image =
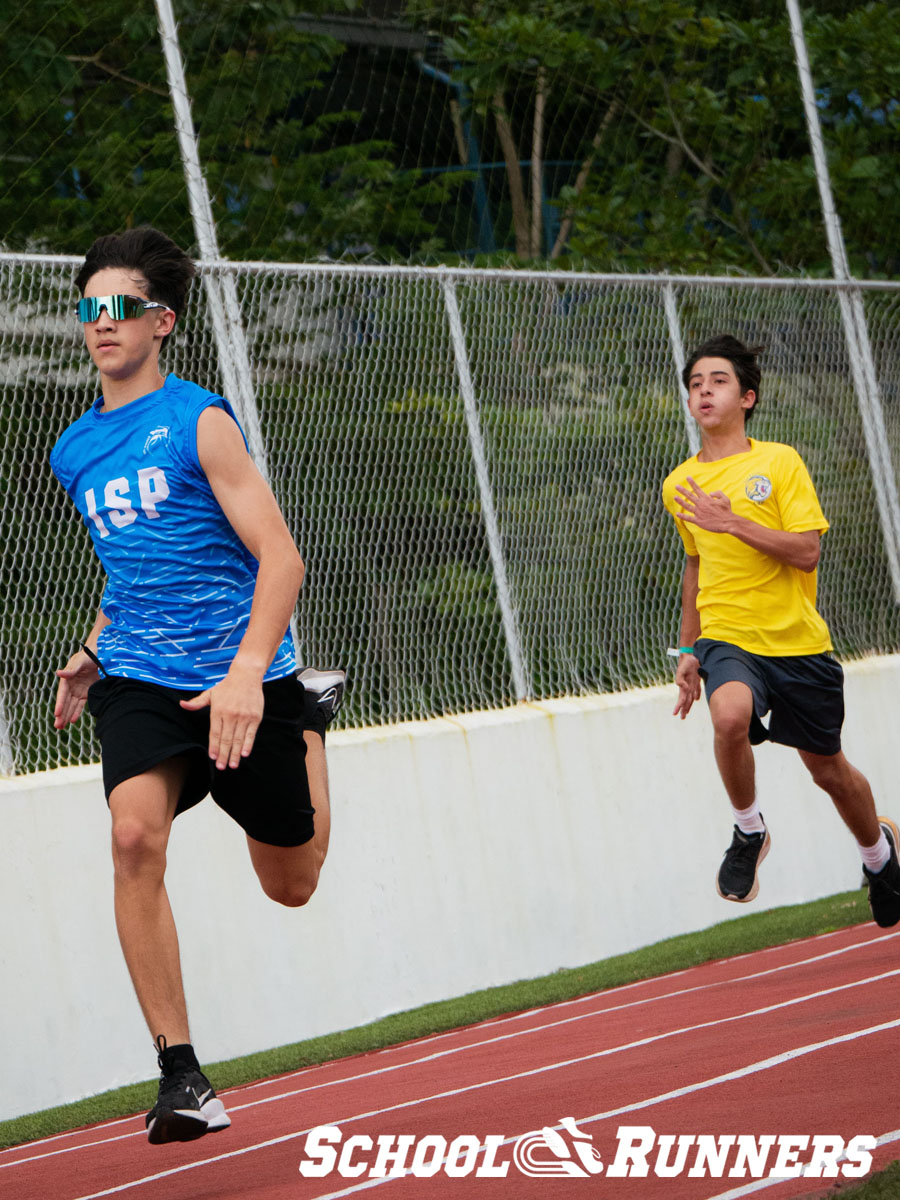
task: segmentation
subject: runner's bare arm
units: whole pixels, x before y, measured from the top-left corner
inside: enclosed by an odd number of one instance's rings
[[[84,709],[88,689],[99,678],[99,671],[95,663],[84,650],[79,649],[69,660],[64,667],[55,672],[59,680],[54,711],[54,727],[59,730],[76,721]],[[110,621],[101,609],[91,630],[83,643],[96,655],[98,635]]]
[[[682,585],[682,617],[678,647],[692,647],[700,635],[700,621],[697,606],[697,599],[699,592],[699,556],[689,556],[684,569]],[[693,705],[700,698],[701,690],[698,659],[692,654],[679,654],[675,680],[679,693],[673,714],[685,718]]]
[[[677,501],[681,506],[680,519],[708,531],[726,533],[779,561],[808,573],[816,569],[820,554],[820,530],[796,532],[768,528],[735,513],[727,496],[720,491],[705,493],[690,476],[687,487],[680,485],[676,486]]]
[[[197,424],[198,457],[219,505],[242,542],[259,563],[249,624],[225,679],[193,700],[184,702],[184,707],[195,709],[210,705],[210,754],[219,769],[235,766],[250,753],[263,710],[262,680],[288,627],[304,575],[304,566],[272,492],[251,460],[238,427],[224,410],[212,407],[204,410]]]

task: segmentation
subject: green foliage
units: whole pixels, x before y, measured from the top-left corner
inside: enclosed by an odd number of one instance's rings
[[[542,154],[546,160],[572,160],[582,166],[529,182],[532,190],[542,182],[569,235],[552,246],[545,235],[542,252],[597,270],[778,273],[783,272],[831,273],[787,15],[782,0],[757,0],[752,4],[714,0],[593,0],[581,4],[470,0],[452,7],[410,0],[411,19],[440,28],[456,78],[469,89],[486,140],[501,95],[522,159],[534,158],[539,93],[545,108]],[[881,229],[900,220],[900,194],[894,185],[900,166],[900,8],[887,2],[818,5],[803,12],[835,194],[853,269],[861,274],[895,276],[900,268],[896,239],[883,239]]]
[[[355,247],[407,256],[437,248],[428,214],[445,205],[460,181],[450,176],[421,177],[414,172],[398,172],[391,144],[358,136],[354,111],[327,111],[309,116],[301,99],[319,88],[344,51],[331,37],[302,31],[294,19],[302,6],[286,0],[248,4],[240,0],[178,0],[179,35],[201,155],[224,253],[241,257],[303,259]],[[52,0],[28,0],[0,26],[0,225],[8,247],[82,252],[98,233],[147,222],[161,227],[183,245],[195,243],[153,6],[135,14],[133,4],[59,4]],[[335,5],[319,0],[318,9],[332,11]]]
[[[500,262],[555,259],[596,269],[826,273],[831,270],[786,12],[782,0],[567,0],[407,0],[404,13],[413,30],[441,39],[441,52],[428,51],[454,84],[425,83],[413,52],[401,52],[379,66],[363,60],[343,76],[348,47],[310,24],[342,7],[329,0],[301,5],[293,0],[175,0],[197,135],[223,249],[231,257],[299,260],[346,254],[424,262],[473,254],[473,175],[460,170],[457,144],[467,121],[485,164],[481,177]],[[190,246],[193,234],[153,6],[18,0],[0,21],[0,226],[9,247],[81,251],[98,231],[150,221]],[[900,221],[900,8],[886,0],[846,3],[829,0],[803,12],[834,190],[852,266],[859,274],[895,276],[900,266],[896,240],[882,234]],[[403,86],[409,110],[391,114],[393,88]],[[369,90],[347,82],[355,71],[372,73]],[[363,0],[343,0],[345,13],[362,14]],[[447,135],[432,145],[437,113]]]
[[[635,74],[623,111],[644,134],[644,146],[631,162],[614,153],[597,165],[580,197],[560,196],[577,207],[571,249],[591,262],[613,267],[718,272],[727,267],[754,273],[793,271],[830,275],[831,271],[785,9],[757,14],[745,5],[731,15],[719,4],[713,17],[696,4],[691,18],[659,24],[654,35],[654,51]],[[897,130],[900,89],[895,55],[883,53],[885,44],[900,46],[900,10],[889,4],[867,4],[839,17],[805,10],[804,17],[835,196],[853,269],[859,274],[896,275],[900,267],[896,243],[886,243],[879,232],[887,209],[900,217],[900,201],[893,183],[900,165]],[[643,5],[644,18],[656,5]]]

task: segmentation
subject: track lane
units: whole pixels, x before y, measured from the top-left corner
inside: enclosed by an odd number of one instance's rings
[[[688,1071],[703,1061],[705,1079],[724,1074],[735,1065],[735,1027],[763,1026],[768,1046],[783,1053],[824,1024],[840,1036],[852,1034],[863,1009],[894,1010],[900,957],[899,937],[867,926],[731,959],[498,1020],[342,1062],[303,1070],[223,1094],[236,1122],[232,1130],[190,1145],[147,1150],[142,1131],[119,1121],[0,1154],[0,1196],[17,1160],[15,1200],[69,1200],[86,1195],[139,1195],[144,1198],[210,1195],[225,1200],[232,1196],[315,1196],[329,1193],[339,1176],[323,1182],[301,1179],[297,1170],[306,1128],[328,1122],[369,1133],[488,1133],[532,1129],[597,1108],[579,1101],[601,1094],[617,1098],[616,1108],[645,1104],[661,1094],[661,1081],[697,1080]],[[479,1197],[525,1195],[532,1182],[517,1174],[513,1193],[509,1181],[453,1180],[455,1196],[474,1186]],[[407,1191],[411,1183],[423,1190],[427,1180],[391,1180],[384,1186]],[[676,1200],[673,1179],[661,1195]],[[598,1184],[572,1179],[566,1186],[591,1187]],[[725,1081],[710,1086],[724,1097]],[[713,1121],[709,1131],[728,1132]],[[604,1179],[604,1199],[613,1181]],[[855,1132],[884,1133],[886,1127]],[[772,1000],[776,982],[781,999]]]

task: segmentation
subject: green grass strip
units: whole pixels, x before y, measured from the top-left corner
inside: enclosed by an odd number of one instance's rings
[[[887,1169],[872,1177],[857,1186],[834,1192],[836,1198],[839,1194],[840,1200],[896,1200],[900,1194],[900,1162],[894,1162]]]
[[[397,1014],[364,1026],[208,1066],[208,1072],[220,1090],[322,1062],[366,1052],[506,1014],[569,999],[616,986],[850,926],[871,919],[863,889],[804,904],[739,917],[695,933],[670,938],[651,946],[578,968],[560,970],[546,977],[491,988]],[[0,1123],[0,1147],[6,1147],[83,1126],[146,1111],[155,1102],[158,1078],[76,1102]]]

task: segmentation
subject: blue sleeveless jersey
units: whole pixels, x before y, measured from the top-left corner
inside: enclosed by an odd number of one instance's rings
[[[217,405],[237,420],[227,400],[170,374],[160,389],[112,411],[101,412],[102,397],[63,433],[50,455],[52,469],[84,518],[108,580],[100,606],[111,623],[100,634],[97,653],[107,673],[188,690],[202,690],[224,679],[247,627],[259,563],[241,542],[219,506],[198,459],[197,424],[202,410]],[[291,637],[287,631],[264,679],[278,679],[296,669]]]

